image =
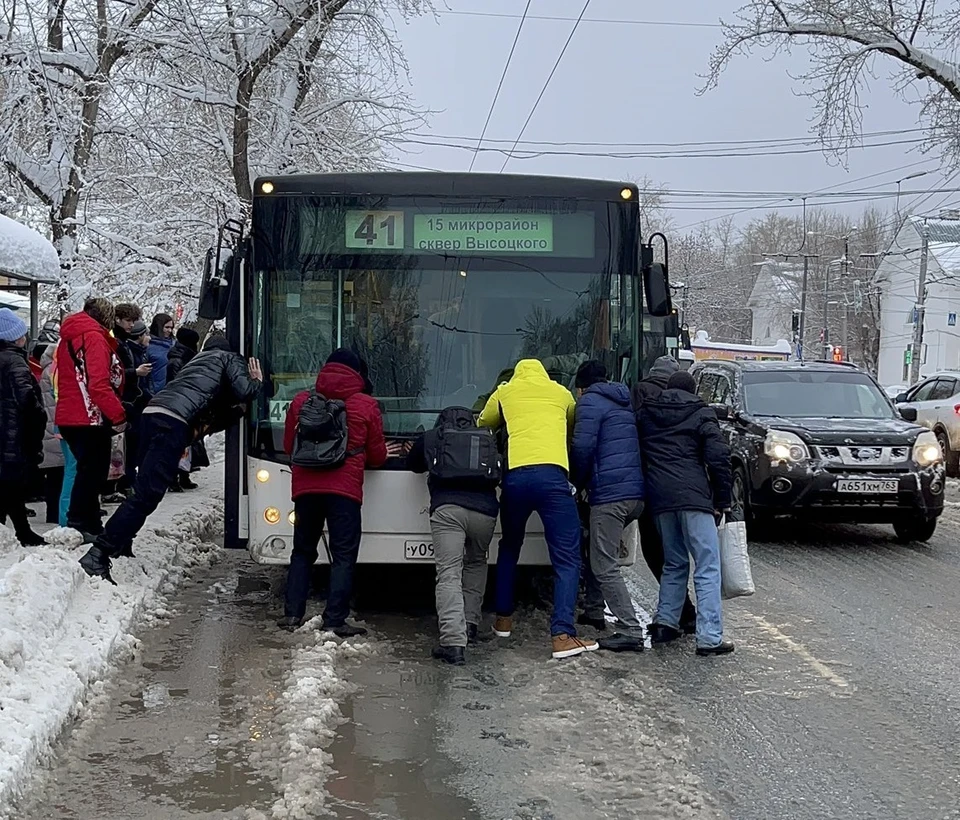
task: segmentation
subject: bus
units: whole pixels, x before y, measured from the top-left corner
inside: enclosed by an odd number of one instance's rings
[[[571,388],[578,365],[589,358],[601,358],[617,378],[632,383],[667,349],[672,313],[666,265],[666,239],[660,234],[646,243],[641,242],[637,186],[626,183],[516,175],[386,172],[280,176],[257,179],[249,224],[227,223],[207,256],[200,297],[200,317],[225,322],[227,336],[236,350],[262,360],[265,388],[245,418],[227,432],[225,460],[225,536],[228,547],[246,547],[258,563],[288,564],[294,525],[289,459],[282,444],[285,415],[296,393],[313,387],[319,370],[333,349],[349,346],[367,363],[370,390],[381,406],[387,440],[409,440],[433,426],[440,410],[454,405],[478,410],[521,358],[538,357],[555,380]],[[400,563],[433,560],[426,482],[397,458],[365,476],[361,563]],[[521,564],[548,564],[541,522],[532,518]],[[496,561],[496,537],[488,560]]]

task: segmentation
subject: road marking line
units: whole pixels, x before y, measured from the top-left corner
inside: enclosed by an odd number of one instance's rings
[[[835,687],[843,689],[850,688],[851,684],[844,678],[836,673],[825,663],[812,654],[805,646],[786,635],[778,628],[762,617],[750,613],[742,612],[740,616],[753,622],[759,630],[767,634],[770,638],[779,643],[798,656],[815,672],[826,681]]]

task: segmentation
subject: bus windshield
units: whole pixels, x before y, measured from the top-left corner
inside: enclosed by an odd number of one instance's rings
[[[258,407],[256,449],[279,454],[285,412],[295,394],[313,386],[326,357],[337,347],[350,347],[367,363],[373,394],[382,407],[387,435],[408,435],[431,427],[443,407],[460,406],[479,410],[496,385],[509,378],[518,359],[539,358],[552,378],[572,389],[576,369],[587,358],[601,358],[614,373],[623,344],[630,341],[633,278],[624,275],[636,269],[635,250],[619,239],[624,227],[617,204],[581,203],[553,209],[539,201],[537,211],[523,210],[523,203],[496,203],[500,231],[487,231],[479,218],[449,214],[432,198],[364,205],[339,198],[281,197],[256,202],[254,214],[253,331],[255,352],[262,359],[269,386]]]

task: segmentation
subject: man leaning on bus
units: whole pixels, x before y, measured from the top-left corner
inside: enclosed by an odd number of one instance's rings
[[[518,363],[510,380],[497,388],[489,398],[478,420],[480,426],[496,429],[505,425],[507,436],[506,469],[501,486],[501,517],[502,535],[499,545],[496,579],[496,617],[494,631],[499,637],[509,637],[512,630],[516,569],[524,539],[527,521],[535,511],[541,518],[554,575],[554,608],[551,623],[553,658],[564,658],[599,649],[596,641],[578,639],[573,620],[581,573],[580,526],[573,488],[568,479],[568,443],[574,424],[575,400],[569,390],[550,379],[542,363],[535,359],[525,359]]]

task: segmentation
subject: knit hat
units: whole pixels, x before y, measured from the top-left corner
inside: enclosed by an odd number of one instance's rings
[[[130,338],[135,339],[139,339],[147,333],[147,328],[145,323],[141,320],[137,320],[129,333]]]
[[[199,334],[196,330],[188,328],[182,327],[176,331],[176,340],[189,349],[194,351],[198,351],[200,339]]]
[[[348,348],[338,348],[332,352],[326,361],[326,364],[341,364],[351,369],[361,375],[361,361],[358,355]]]
[[[593,385],[607,380],[607,370],[602,362],[595,360],[588,360],[580,365],[576,373],[575,380],[575,387],[581,390],[585,390]]]
[[[0,308],[0,341],[15,342],[27,335],[28,329],[27,324],[15,312],[8,308]]]
[[[672,375],[667,383],[667,388],[681,390],[696,395],[696,383],[694,378],[688,372],[682,371],[678,371]]]

